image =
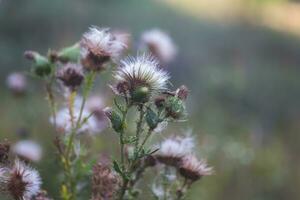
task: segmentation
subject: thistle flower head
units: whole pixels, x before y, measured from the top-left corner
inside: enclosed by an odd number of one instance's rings
[[[18,95],[24,94],[27,88],[27,80],[25,76],[21,73],[16,72],[12,73],[7,77],[6,82],[7,87],[15,94]]]
[[[190,180],[195,181],[199,179],[203,176],[212,175],[213,173],[213,169],[212,167],[208,167],[206,161],[204,160],[199,160],[192,154],[188,155],[186,155],[186,156],[182,158],[181,164],[179,168],[179,171],[182,176]]]
[[[37,143],[33,141],[29,140],[18,141],[12,148],[12,151],[21,158],[27,160],[36,162],[40,161],[40,160],[42,156],[42,150],[41,146]]]
[[[83,36],[80,43],[81,47],[81,51],[82,63],[86,69],[98,71],[104,69],[103,64],[110,60],[114,60],[118,58],[122,52],[126,47],[126,46],[120,38],[115,36],[108,28],[101,29],[97,27],[91,27]]]
[[[174,138],[169,138],[165,140],[160,144],[160,148],[157,154],[156,153],[156,157],[158,160],[160,162],[167,165],[176,166],[180,163],[182,158],[186,155],[192,152],[192,150],[194,146],[193,138],[189,137],[181,138],[183,137],[172,137]]]
[[[80,86],[84,78],[84,74],[83,74],[81,66],[72,63],[68,63],[62,67],[58,72],[56,76],[57,76],[58,79],[62,81],[64,85],[72,90],[76,89],[79,85]]]
[[[158,29],[153,29],[143,33],[141,38],[143,45],[145,45],[155,57],[156,57],[163,63],[167,63],[173,60],[177,52],[177,49],[169,35],[162,31]]]
[[[1,190],[6,194],[7,194],[17,200],[30,199],[34,196],[37,195],[40,190],[41,180],[38,172],[35,170],[29,167],[22,162],[18,160],[17,159],[12,167],[13,168],[2,168],[0,171],[1,171],[0,176],[0,180]]]
[[[162,91],[167,89],[167,84],[170,77],[169,77],[168,73],[161,69],[159,67],[157,60],[150,56],[146,55],[143,55],[136,58],[129,58],[125,60],[121,61],[121,65],[115,73],[114,76],[118,82],[117,87],[119,84],[123,84],[122,90],[119,91],[120,93],[127,92],[132,100],[135,102],[144,102],[148,101],[150,97]],[[128,91],[123,91],[127,89]]]

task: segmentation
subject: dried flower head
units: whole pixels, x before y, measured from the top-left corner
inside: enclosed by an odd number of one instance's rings
[[[87,70],[91,70],[98,71],[104,69],[103,65],[110,60],[115,60],[119,57],[122,52],[126,47],[126,46],[120,38],[115,36],[108,28],[101,29],[97,27],[91,27],[88,32],[84,33],[80,43],[81,47],[81,61],[83,65]]]
[[[194,146],[193,138],[189,137],[173,137],[165,140],[160,144],[160,146],[159,150],[156,155],[155,155],[158,161],[164,164],[172,166],[176,166],[180,163],[182,158],[186,155],[191,153]]]
[[[147,55],[143,55],[136,58],[129,58],[125,60],[121,61],[121,65],[115,73],[114,76],[117,81],[118,81],[117,88],[123,88],[119,91],[121,95],[124,91],[123,90],[128,88],[128,93],[131,100],[135,102],[139,102],[139,103],[148,101],[150,97],[162,91],[167,89],[167,84],[170,77],[169,77],[168,73],[163,70],[159,68],[158,62],[152,57]],[[123,87],[118,86],[122,83]]]
[[[22,159],[26,160],[27,161],[32,161],[36,162],[40,161],[40,160],[42,156],[42,150],[41,146],[37,143],[33,141],[29,140],[18,141],[12,148],[12,151]]]
[[[13,73],[12,73],[7,77],[6,82],[7,86],[13,93],[17,95],[21,95],[25,93],[27,88],[27,80],[25,76],[21,73],[15,72]]]
[[[198,160],[194,155],[190,154],[191,155],[187,155],[183,158],[182,159],[179,169],[180,174],[187,179],[192,180],[190,181],[195,181],[199,179],[203,176],[212,175],[213,173],[213,169],[212,167],[208,167],[206,161],[204,160]]]
[[[173,60],[177,52],[177,49],[169,35],[168,35],[164,32],[158,29],[154,29],[147,31],[142,34],[142,44],[148,48],[152,54],[158,58],[162,63],[167,63]]]
[[[30,199],[34,196],[37,195],[40,190],[41,180],[38,172],[35,170],[31,168],[22,162],[18,160],[16,160],[14,164],[11,168],[1,168],[0,179],[0,183],[2,192],[8,195],[17,200]]]
[[[7,142],[2,142],[4,143],[0,143],[0,161],[1,165],[3,163],[7,163],[9,157],[10,149],[10,144]]]
[[[96,164],[93,169],[92,182],[92,200],[113,200],[118,190],[120,183],[120,179],[116,173],[110,169],[109,165],[105,164],[101,163]]]
[[[81,66],[73,63],[68,63],[62,67],[57,73],[57,78],[62,81],[64,85],[72,90],[73,90],[80,86],[84,78],[84,74],[83,74]]]

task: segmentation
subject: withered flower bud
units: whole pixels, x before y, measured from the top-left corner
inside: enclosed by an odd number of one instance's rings
[[[120,183],[120,179],[118,175],[113,171],[111,169],[108,165],[101,163],[99,163],[94,166],[93,170],[92,181],[92,200],[110,200],[114,199],[119,188]]]
[[[163,108],[166,100],[167,99],[163,96],[159,96],[155,98],[154,102],[156,106],[158,109]]]
[[[0,163],[7,163],[8,159],[9,159],[10,145],[8,142],[2,142],[4,143],[0,143]]]
[[[149,155],[144,158],[144,163],[145,167],[152,167],[156,165],[157,161],[155,157],[151,155]]]
[[[189,92],[188,88],[184,85],[180,86],[176,91],[176,96],[180,99],[182,100],[186,100],[188,96]]]
[[[71,88],[71,90],[73,90],[80,86],[84,78],[84,75],[80,66],[76,64],[67,63],[57,74],[57,78],[62,81],[65,86]]]

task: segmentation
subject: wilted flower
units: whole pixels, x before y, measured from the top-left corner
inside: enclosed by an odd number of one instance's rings
[[[169,138],[163,141],[160,145],[159,150],[156,155],[155,155],[159,162],[163,163],[167,165],[176,166],[180,163],[182,158],[186,155],[191,153],[194,146],[193,138],[189,137],[172,137],[174,138]]]
[[[21,158],[27,160],[36,162],[40,161],[40,160],[42,156],[42,150],[41,146],[37,143],[33,141],[29,140],[18,141],[12,148],[12,151]]]
[[[142,39],[142,44],[148,48],[152,54],[158,58],[162,63],[167,63],[173,60],[177,52],[177,49],[172,40],[166,33],[158,29],[153,29],[143,33],[142,36],[141,41]]]
[[[190,154],[191,155],[186,155],[182,160],[179,169],[180,174],[187,179],[194,181],[195,181],[199,179],[203,176],[212,175],[213,173],[213,169],[212,167],[208,167],[207,164],[205,160],[198,160],[194,155]]]
[[[1,191],[6,194],[17,200],[30,199],[34,196],[37,195],[40,190],[41,180],[39,173],[22,162],[18,160],[16,160],[14,164],[11,168],[1,168],[0,171],[0,183]]]
[[[120,179],[116,173],[110,169],[109,165],[99,162],[99,163],[95,165],[93,169],[92,182],[92,200],[110,200],[114,199],[114,197],[118,190],[120,182]]]
[[[6,82],[7,86],[13,93],[17,95],[21,95],[25,93],[27,88],[27,81],[25,76],[21,73],[15,72],[16,73],[12,73],[7,77]]]
[[[83,74],[81,66],[76,64],[70,63],[68,63],[62,67],[57,73],[57,78],[62,81],[64,85],[72,90],[73,90],[80,86],[84,78],[84,74]]]
[[[91,27],[88,32],[84,33],[80,43],[81,47],[81,61],[83,65],[87,70],[91,70],[98,71],[104,69],[103,65],[110,60],[115,60],[119,57],[122,52],[126,47],[122,40],[117,39],[121,39],[113,35],[108,28],[101,29],[97,27]]]
[[[167,84],[170,77],[169,77],[168,73],[161,69],[159,67],[158,63],[152,56],[143,55],[136,58],[129,58],[125,60],[121,61],[121,65],[115,73],[114,76],[118,82],[117,87],[118,90],[118,84],[122,84],[126,86],[121,89],[128,89],[127,93],[133,102],[142,103],[148,101],[150,97],[162,91],[167,89]],[[124,91],[123,90],[118,92],[123,95]]]

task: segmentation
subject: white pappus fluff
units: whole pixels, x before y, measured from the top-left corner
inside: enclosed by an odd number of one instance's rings
[[[141,84],[149,87],[150,91],[154,93],[157,92],[162,91],[167,89],[167,85],[170,78],[169,74],[165,71],[159,68],[159,64],[156,59],[148,55],[144,54],[136,58],[130,57],[126,59],[121,61],[121,65],[115,73],[114,76],[115,79],[120,82],[126,82],[129,86],[129,87],[133,88],[137,85]]]

